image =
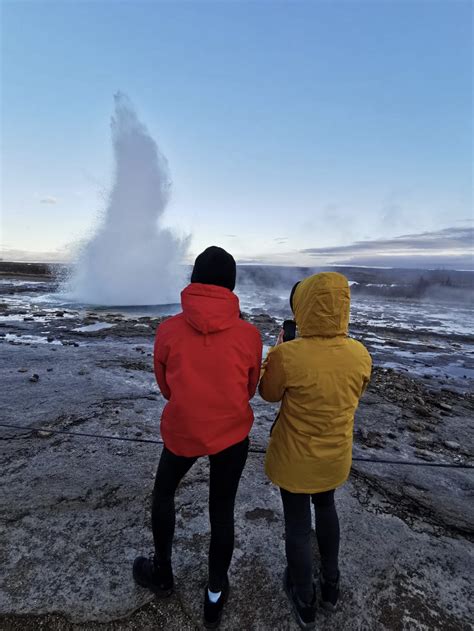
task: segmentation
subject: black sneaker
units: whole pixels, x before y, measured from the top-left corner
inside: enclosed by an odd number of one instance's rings
[[[336,610],[340,592],[339,585],[339,579],[340,575],[338,571],[337,578],[335,582],[326,581],[321,573],[320,577],[321,599],[322,607],[327,610],[333,612]]]
[[[311,603],[305,603],[298,597],[290,580],[288,567],[286,568],[283,580],[283,586],[292,606],[296,621],[302,629],[315,629],[316,605],[316,597],[315,590],[313,590],[313,599]]]
[[[228,598],[229,592],[229,582],[226,577],[226,582],[221,592],[221,594],[217,602],[213,603],[209,598],[208,589],[208,584],[205,589],[204,604],[204,626],[208,629],[214,629],[218,627],[220,623],[224,606]]]
[[[160,597],[168,597],[173,593],[174,587],[173,573],[171,568],[161,567],[152,559],[140,556],[135,559],[133,566],[133,576],[136,583],[143,587],[147,588]]]

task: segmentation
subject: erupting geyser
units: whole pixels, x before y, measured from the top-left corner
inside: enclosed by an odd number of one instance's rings
[[[82,249],[68,283],[67,291],[75,301],[100,305],[143,305],[166,304],[178,302],[184,272],[182,262],[187,250],[188,239],[178,237],[160,224],[170,194],[171,182],[166,159],[161,153],[145,127],[138,119],[128,98],[118,93],[115,97],[115,114],[112,119],[112,135],[115,164],[114,181],[105,214],[95,234]]]

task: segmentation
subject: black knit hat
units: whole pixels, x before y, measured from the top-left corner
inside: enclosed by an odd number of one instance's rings
[[[236,277],[236,264],[234,258],[222,248],[215,246],[210,246],[196,258],[191,278],[191,283],[200,283],[221,286],[233,291],[235,287]]]

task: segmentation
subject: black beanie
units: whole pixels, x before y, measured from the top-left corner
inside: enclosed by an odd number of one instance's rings
[[[236,277],[236,264],[234,258],[222,248],[215,246],[210,246],[196,258],[191,278],[191,283],[200,283],[221,286],[233,291],[235,287]]]

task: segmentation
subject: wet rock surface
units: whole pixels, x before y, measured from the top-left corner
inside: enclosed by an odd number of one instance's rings
[[[158,629],[184,630],[202,628],[201,616],[209,536],[207,509],[207,460],[201,458],[185,478],[176,497],[177,521],[174,556],[177,591],[169,600],[159,601],[133,583],[130,569],[135,555],[152,552],[150,517],[151,492],[161,444],[114,440],[118,437],[159,442],[159,418],[164,402],[155,384],[152,369],[153,335],[160,317],[126,317],[121,314],[44,309],[40,307],[19,315],[11,306],[0,311],[8,317],[0,322],[0,422],[22,428],[0,428],[0,463],[2,474],[2,501],[0,505],[0,624],[1,630]],[[471,584],[473,519],[473,470],[365,463],[355,460],[350,481],[336,493],[342,529],[341,554],[341,607],[334,616],[318,611],[317,628],[351,630],[470,630],[473,616]],[[474,413],[471,379],[453,382],[439,374],[430,379],[376,365],[372,382],[358,409],[355,427],[354,457],[420,463],[473,464],[472,420]],[[252,448],[239,490],[236,512],[236,548],[230,574],[231,594],[222,622],[222,629],[297,629],[280,583],[284,567],[283,519],[279,493],[263,475],[263,453],[277,408],[256,397],[253,402],[256,419],[252,434]],[[260,328],[264,340],[271,345],[279,329],[279,321],[264,314],[246,316]],[[111,327],[75,331],[94,324],[107,324]],[[80,436],[56,434],[51,430],[88,434]],[[444,338],[443,348],[458,342]],[[319,554],[314,540],[316,567]]]

